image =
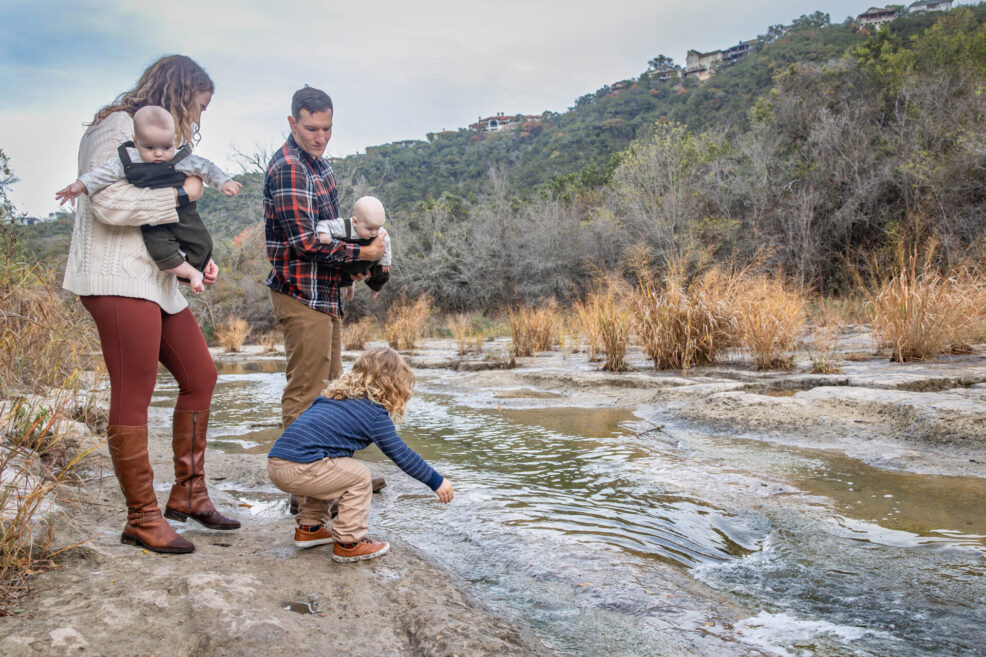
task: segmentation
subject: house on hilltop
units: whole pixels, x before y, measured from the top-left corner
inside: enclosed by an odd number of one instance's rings
[[[715,69],[718,64],[723,61],[723,51],[717,50],[705,53],[692,49],[687,52],[686,57],[686,67],[682,76],[696,76],[700,82],[706,80],[715,75]]]
[[[759,42],[759,38],[746,41],[742,41],[738,44],[729,48],[722,50],[722,58],[724,62],[731,65],[744,56]]]
[[[621,80],[623,81],[616,82],[610,85],[608,94],[609,96],[618,97],[626,91],[634,86],[635,82],[634,80]]]
[[[882,8],[871,7],[864,12],[857,16],[855,23],[857,28],[864,28],[872,25],[879,29],[899,16],[904,7],[901,5],[888,5]]]
[[[541,121],[548,112],[538,115],[515,115],[509,116],[500,111],[495,116],[485,117],[480,117],[477,122],[469,125],[469,129],[478,132],[495,132],[510,129],[514,129],[518,127],[523,123],[531,121]]]
[[[700,81],[704,81],[715,75],[717,69],[726,66],[730,66],[747,54],[758,43],[759,39],[743,41],[736,45],[725,49],[703,53],[696,50],[688,50],[686,57],[686,68],[681,72],[682,77],[695,76]]]
[[[952,0],[919,0],[906,7],[902,5],[888,5],[882,8],[872,7],[858,16],[855,22],[856,28],[862,28],[873,24],[879,29],[896,18],[906,13],[917,13],[933,11],[949,11],[952,7]]]
[[[926,0],[912,3],[907,9],[907,13],[916,13],[928,11],[949,11],[952,7],[952,0]]]

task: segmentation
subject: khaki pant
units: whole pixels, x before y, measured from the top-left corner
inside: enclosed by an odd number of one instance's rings
[[[330,525],[329,507],[332,499],[339,497],[338,515],[331,523],[331,531],[335,542],[355,543],[367,534],[372,491],[370,470],[356,459],[347,457],[327,458],[310,463],[297,463],[276,458],[268,458],[268,474],[270,479],[279,489],[299,496],[299,511],[295,521],[302,525]]]
[[[287,383],[282,395],[282,423],[285,428],[308,408],[325,387],[327,381],[337,378],[342,373],[341,356],[341,319],[312,309],[293,297],[271,290],[270,295],[275,317],[283,330],[285,349],[287,359],[286,374]]]

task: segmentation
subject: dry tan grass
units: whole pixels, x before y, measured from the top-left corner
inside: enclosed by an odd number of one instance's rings
[[[99,343],[94,325],[82,306],[76,301],[66,304],[61,297],[53,270],[43,265],[26,263],[16,256],[12,241],[4,232],[0,237],[0,397],[8,397],[22,391],[40,392],[52,387],[63,387],[83,371],[94,370],[101,361],[99,357]]]
[[[689,282],[680,267],[671,266],[660,286],[645,277],[641,279],[639,289],[632,297],[638,324],[638,331],[645,353],[652,361],[655,369],[687,369],[695,365],[712,364],[738,342],[738,324],[734,305],[742,279],[742,274],[715,268]]]
[[[215,333],[215,337],[219,345],[228,353],[237,353],[241,351],[244,343],[251,329],[248,323],[245,319],[238,317],[230,317],[219,325]]]
[[[461,313],[447,317],[447,327],[456,343],[458,355],[465,355],[471,352],[481,354],[485,336],[482,330],[477,327],[473,317],[467,314]]]
[[[739,310],[738,319],[743,343],[749,351],[759,369],[789,367],[793,361],[788,352],[792,349],[805,322],[806,297],[803,291],[778,276],[745,276],[737,305]]]
[[[940,354],[969,352],[972,344],[982,339],[983,324],[986,319],[986,280],[981,269],[969,264],[960,265],[948,272],[941,272],[934,263],[931,248],[921,255],[917,250],[899,254],[897,266],[888,272],[875,271],[869,291],[873,326],[879,347],[891,349],[891,360],[898,362],[928,359]]]
[[[589,304],[593,307],[599,338],[606,355],[603,370],[618,372],[627,370],[625,358],[634,324],[634,316],[632,307],[628,300],[628,291],[624,285],[611,281],[606,286],[590,296]]]
[[[44,405],[23,400],[14,403],[0,420],[3,446],[0,450],[0,478],[4,483],[0,490],[0,616],[7,604],[28,591],[27,578],[54,565],[51,558],[78,545],[74,544],[57,549],[52,546],[55,525],[46,507],[62,485],[74,480],[77,465],[97,447],[81,448],[77,442],[69,439],[59,427],[71,407],[74,390],[63,390]],[[68,503],[66,496],[59,496],[62,503]]]
[[[343,347],[347,350],[363,350],[366,344],[372,337],[374,326],[374,322],[373,318],[369,316],[365,316],[358,321],[345,324],[343,328],[342,339]]]
[[[871,320],[870,306],[866,295],[857,289],[847,295],[840,297],[816,297],[811,299],[806,306],[807,321],[813,325],[823,325],[836,324],[843,326],[869,324]]]
[[[261,347],[264,353],[273,353],[277,351],[278,335],[274,332],[266,332],[257,339],[257,345]]]
[[[511,352],[514,357],[531,356],[538,351],[548,351],[559,342],[559,333],[563,323],[556,303],[552,300],[538,308],[524,307],[508,310],[508,320],[512,342]]]
[[[98,387],[100,376],[90,379],[82,374],[87,371],[98,371],[99,351],[95,327],[78,302],[64,303],[52,269],[19,259],[11,234],[0,226],[0,399],[19,399],[0,412],[0,522],[0,617],[8,603],[26,590],[26,578],[49,565],[55,553],[50,546],[53,527],[44,512],[51,495],[88,453],[81,453],[59,430],[61,418],[75,415],[71,410],[88,407],[92,397],[80,393],[83,379]],[[25,401],[21,393],[50,393],[45,404]]]
[[[837,318],[832,316],[828,317],[817,316],[809,337],[805,339],[804,346],[811,362],[811,372],[818,374],[833,374],[838,373],[843,369],[840,361],[835,354],[835,345],[840,325]]]
[[[408,302],[404,299],[397,301],[390,307],[384,331],[388,342],[393,349],[406,350],[414,349],[417,341],[421,336],[421,332],[431,312],[431,301],[427,295],[421,295],[413,302]]]
[[[593,362],[601,359],[601,355],[604,351],[604,347],[598,324],[596,320],[596,310],[591,298],[584,301],[576,301],[573,307],[573,316],[572,321],[573,325],[581,336],[589,361]]]

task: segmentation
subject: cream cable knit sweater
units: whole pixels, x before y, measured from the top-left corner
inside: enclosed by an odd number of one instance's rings
[[[84,195],[79,198],[63,287],[78,295],[107,295],[141,298],[156,302],[166,313],[175,314],[189,305],[179,291],[176,276],[158,269],[146,250],[139,226],[145,224],[162,224],[178,222],[173,189],[139,189],[122,181],[113,184],[89,198]],[[117,156],[117,147],[133,137],[132,119],[126,112],[120,111],[89,127],[81,140],[78,161],[80,175]]]

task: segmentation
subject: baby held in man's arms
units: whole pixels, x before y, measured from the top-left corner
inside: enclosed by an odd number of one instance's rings
[[[187,175],[199,176],[206,183],[229,196],[238,195],[241,185],[209,160],[192,154],[188,143],[176,150],[176,135],[174,119],[165,108],[157,106],[144,106],[134,114],[134,140],[121,145],[118,150],[119,156],[84,174],[75,182],[56,193],[56,199],[64,203],[85,194],[90,196],[118,181],[125,180],[138,187],[155,188],[174,187],[176,191],[179,221],[175,223],[140,227],[148,251],[160,269],[167,271],[190,283],[194,293],[203,291],[203,271],[211,260],[212,240],[197,212],[194,202],[190,202],[182,186]]]
[[[351,219],[320,220],[315,227],[321,243],[327,243],[337,239],[360,245],[367,245],[382,232],[385,245],[384,255],[377,261],[360,261],[343,265],[342,270],[350,274],[367,274],[365,281],[372,291],[371,298],[375,298],[389,278],[389,273],[391,266],[391,244],[389,236],[383,226],[387,217],[383,206],[377,197],[363,196],[354,203]],[[348,300],[352,301],[354,297],[354,287],[351,283],[346,287]]]

